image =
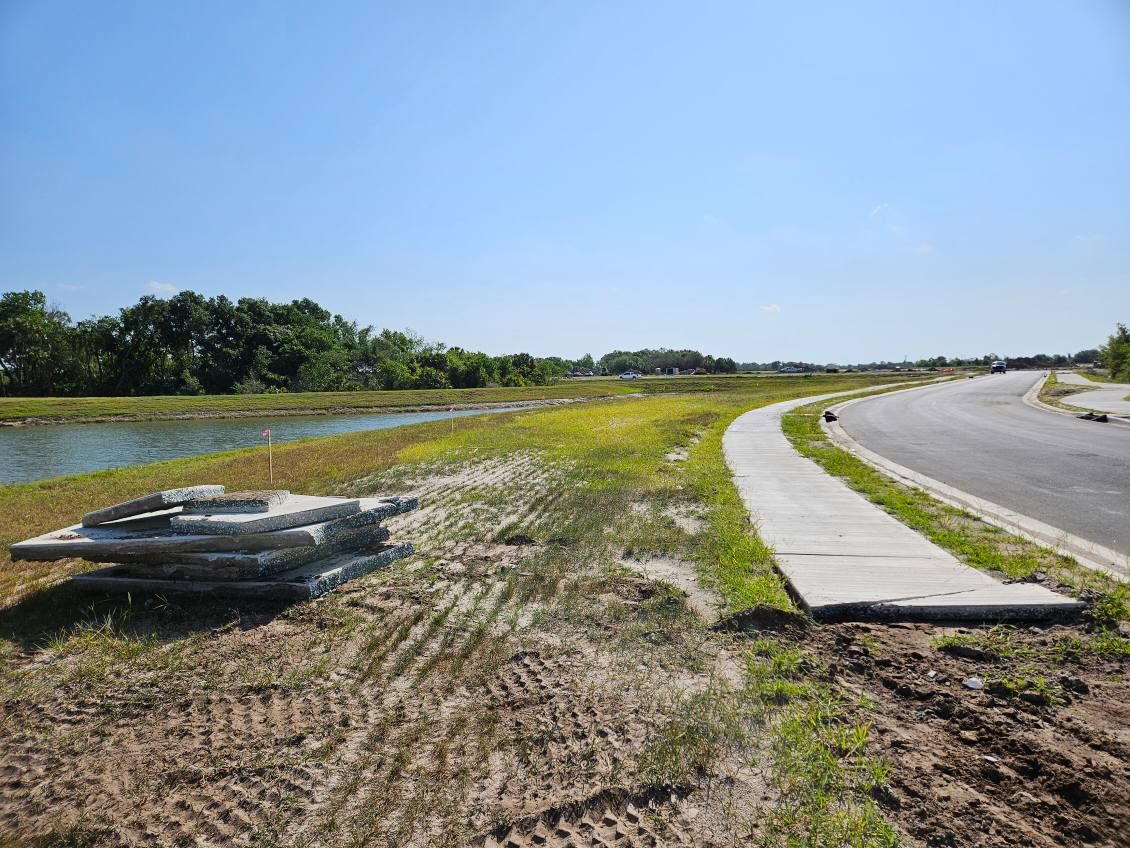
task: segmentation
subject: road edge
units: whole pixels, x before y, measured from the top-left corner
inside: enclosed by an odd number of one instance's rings
[[[988,523],[1073,559],[1085,567],[1124,581],[1130,580],[1130,557],[994,503],[967,493],[887,459],[863,446],[847,433],[838,421],[830,422],[824,421],[821,426],[832,442],[878,471],[900,483],[922,490],[946,504],[970,512]],[[848,407],[883,395],[853,398],[829,407],[837,413]],[[911,391],[926,387],[915,386],[898,391]],[[1041,379],[1034,386],[1043,385]]]

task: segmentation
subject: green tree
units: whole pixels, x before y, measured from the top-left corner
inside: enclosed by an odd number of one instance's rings
[[[1100,346],[1098,350],[1100,360],[1107,369],[1112,379],[1118,381],[1130,381],[1130,331],[1125,324],[1118,322],[1114,333],[1110,336],[1105,344]]]
[[[70,318],[65,313],[48,307],[44,293],[37,291],[6,292],[0,299],[0,394],[48,394],[56,392],[65,368]]]

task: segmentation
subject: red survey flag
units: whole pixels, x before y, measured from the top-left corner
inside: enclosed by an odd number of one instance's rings
[[[265,437],[269,438],[271,434],[270,428],[265,428],[262,433],[262,436]]]

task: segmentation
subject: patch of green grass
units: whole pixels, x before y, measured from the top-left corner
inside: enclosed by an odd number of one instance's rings
[[[722,452],[722,437],[732,418],[712,425],[689,453],[684,474],[686,487],[704,508],[704,516],[710,531],[700,534],[692,549],[703,583],[721,595],[731,612],[762,604],[783,609],[792,609],[782,576],[774,567],[772,551],[756,533],[747,510],[734,486]]]
[[[873,796],[884,789],[890,776],[887,762],[865,754],[871,725],[859,718],[859,706],[845,701],[825,679],[825,670],[817,668],[794,646],[781,645],[770,638],[757,640],[748,654],[745,696],[757,708],[768,731],[771,777],[778,796],[772,805],[758,814],[763,846],[800,846],[886,848],[900,844],[897,832],[885,821]]]
[[[724,687],[715,686],[707,691],[681,695],[664,711],[674,717],[650,737],[641,755],[636,779],[646,785],[672,786],[685,783],[689,776],[703,777],[724,752],[738,749],[746,742],[746,733],[734,694]]]
[[[1073,372],[1093,382],[1100,383],[1109,383],[1113,382],[1109,372],[1104,369],[1098,370],[1080,370]]]

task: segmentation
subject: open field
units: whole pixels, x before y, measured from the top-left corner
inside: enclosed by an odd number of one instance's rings
[[[257,416],[270,415],[299,415],[446,408],[453,405],[459,408],[490,404],[506,405],[568,399],[586,399],[660,393],[702,392],[724,387],[726,391],[737,388],[733,381],[757,381],[758,390],[770,390],[775,386],[791,386],[799,379],[820,379],[816,376],[759,374],[755,375],[720,375],[689,377],[646,377],[628,382],[615,377],[566,380],[547,386],[378,391],[285,393],[249,395],[153,396],[135,397],[0,397],[0,423],[70,423],[88,421]]]
[[[562,407],[432,424],[288,444],[275,450],[276,485],[303,493],[418,493],[422,509],[393,521],[394,536],[416,541],[419,555],[318,601],[288,607],[152,598],[77,597],[57,582],[80,563],[0,565],[0,834],[37,845],[689,845],[1116,845],[1130,810],[1128,771],[1125,594],[994,530],[911,501],[926,532],[946,523],[974,539],[957,554],[1004,572],[1060,582],[1098,602],[1087,623],[1029,630],[810,624],[796,612],[730,481],[721,453],[722,431],[742,410],[786,398],[875,384],[876,378],[728,379],[705,391]],[[0,538],[5,544],[64,523],[89,508],[179,482],[261,487],[265,452],[253,450],[0,488]],[[837,459],[810,429],[811,409],[791,425],[830,464]],[[958,681],[972,672],[986,677],[985,691],[967,690]]]

